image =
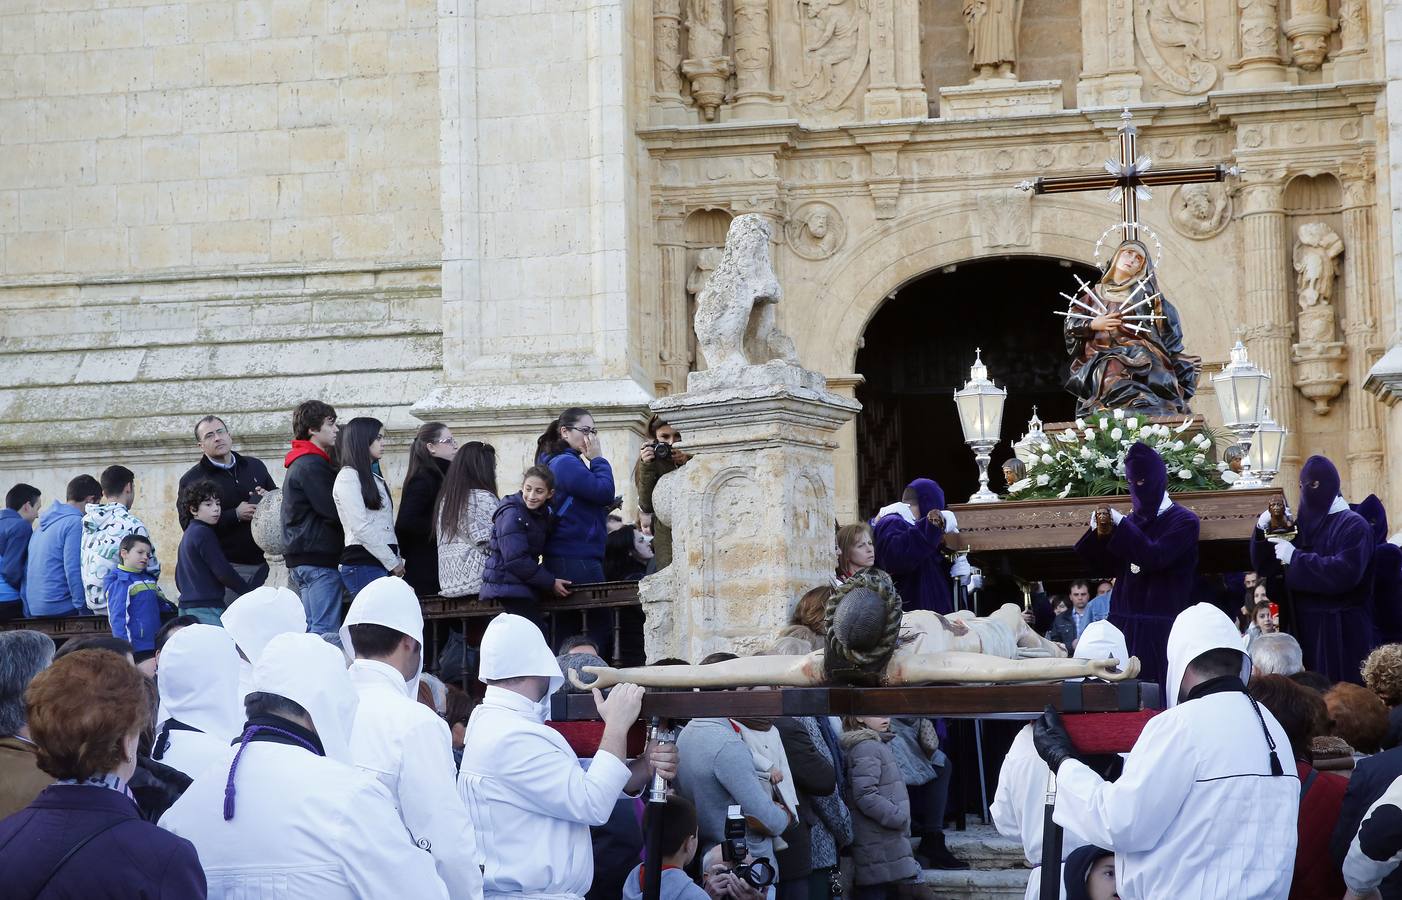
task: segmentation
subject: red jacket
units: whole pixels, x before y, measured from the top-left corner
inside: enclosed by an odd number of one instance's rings
[[[1330,838],[1339,816],[1348,781],[1338,775],[1318,771],[1304,761],[1297,761],[1297,771],[1303,788],[1297,826],[1298,842],[1290,900],[1314,900],[1344,896],[1346,889],[1339,866],[1332,859],[1329,850]]]

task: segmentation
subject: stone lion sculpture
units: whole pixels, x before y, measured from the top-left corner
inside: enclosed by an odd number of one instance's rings
[[[724,370],[778,360],[798,364],[793,343],[775,324],[775,306],[783,296],[770,259],[771,227],[760,215],[747,214],[736,217],[731,223],[721,257],[698,298],[694,327],[700,349],[709,370]]]
[[[1134,678],[1140,671],[1139,659],[1066,659],[1064,649],[1034,633],[1016,606],[1008,603],[985,618],[963,610],[946,617],[926,610],[902,613],[900,598],[886,573],[870,570],[842,584],[830,597],[825,613],[825,647],[807,654],[752,656],[705,665],[654,666],[618,669],[587,664],[567,674],[576,687],[607,687],[626,682],[648,687],[683,688],[849,685],[884,686],[936,683],[1017,683],[1095,677],[1112,682]]]

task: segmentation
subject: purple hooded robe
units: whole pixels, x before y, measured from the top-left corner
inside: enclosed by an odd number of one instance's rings
[[[1129,651],[1141,660],[1140,680],[1163,682],[1166,675],[1168,637],[1176,615],[1191,604],[1198,559],[1199,518],[1178,503],[1158,512],[1167,488],[1167,467],[1156,452],[1143,443],[1135,443],[1126,454],[1125,468],[1132,501],[1132,513],[1121,520],[1108,539],[1101,539],[1091,527],[1075,546],[1078,553],[1096,575],[1114,572],[1117,579],[1113,592],[1109,621],[1124,633]]]
[[[889,514],[874,521],[875,566],[891,575],[906,611],[928,610],[947,615],[953,611],[950,567],[940,552],[943,545],[944,528],[937,515],[935,524],[926,518],[929,511],[945,509],[945,496],[939,485],[933,480],[921,478],[911,482],[906,488],[916,493],[921,514],[913,525],[897,514]]]
[[[1304,666],[1333,680],[1361,683],[1360,664],[1374,644],[1374,626],[1371,613],[1375,541],[1373,529],[1363,517],[1349,509],[1330,514],[1329,510],[1339,495],[1340,478],[1336,468],[1326,457],[1310,456],[1301,470],[1295,553],[1289,566],[1282,567],[1264,533],[1257,527],[1253,532],[1251,553],[1254,569],[1265,577],[1282,575],[1295,613],[1295,635],[1302,646]]]
[[[1402,549],[1388,541],[1388,527],[1385,507],[1377,496],[1371,494],[1360,503],[1351,505],[1351,509],[1363,517],[1372,527],[1375,546],[1373,560],[1374,572],[1372,613],[1375,630],[1375,645],[1402,642]]]

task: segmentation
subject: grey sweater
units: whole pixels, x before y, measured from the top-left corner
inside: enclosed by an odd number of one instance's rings
[[[698,856],[722,841],[727,807],[738,804],[747,818],[762,825],[764,832],[749,828],[746,839],[751,857],[775,860],[771,836],[781,834],[789,824],[788,813],[766,793],[757,778],[751,753],[727,719],[693,719],[681,732],[677,741],[679,764],[676,785],[678,791],[697,807],[699,840]]]

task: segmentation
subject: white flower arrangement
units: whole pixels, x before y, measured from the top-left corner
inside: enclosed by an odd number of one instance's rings
[[[1118,427],[1112,429],[1110,436],[1113,441],[1121,441],[1123,438],[1123,430]]]

